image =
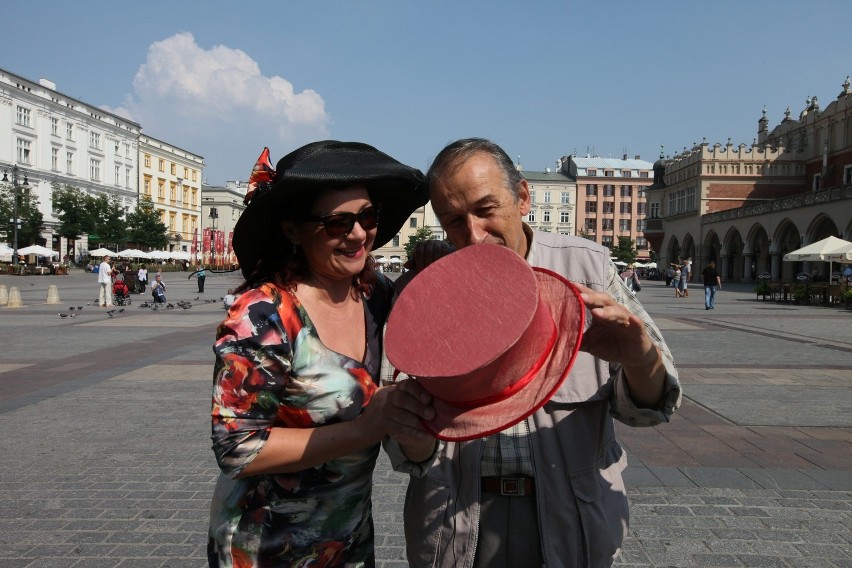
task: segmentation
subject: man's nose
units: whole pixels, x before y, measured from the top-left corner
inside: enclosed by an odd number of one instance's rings
[[[488,234],[487,232],[477,218],[472,216],[467,218],[465,240],[465,246],[479,244],[484,241]]]

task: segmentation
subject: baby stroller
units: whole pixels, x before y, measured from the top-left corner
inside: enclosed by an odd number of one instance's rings
[[[131,305],[132,301],[130,298],[129,288],[123,280],[116,280],[113,285],[112,291],[115,304],[121,306]]]

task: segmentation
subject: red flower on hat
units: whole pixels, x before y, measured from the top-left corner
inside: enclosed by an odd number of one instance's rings
[[[264,147],[262,152],[255,164],[249,177],[247,193],[244,199],[244,204],[247,206],[256,193],[261,193],[269,189],[276,176],[276,172],[270,160],[268,147]]]

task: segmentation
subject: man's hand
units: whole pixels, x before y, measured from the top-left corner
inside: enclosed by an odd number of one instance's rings
[[[665,377],[665,369],[661,352],[651,339],[645,328],[643,321],[620,304],[608,294],[578,285],[583,301],[592,317],[592,322],[585,332],[580,349],[606,361],[621,364],[630,387],[631,397],[640,406],[653,407],[658,404],[663,394],[662,389]]]
[[[452,252],[455,249],[449,243],[439,240],[428,240],[417,242],[411,259],[410,257],[403,266],[408,270],[395,280],[396,291],[401,292],[410,281],[422,270],[437,260]]]
[[[432,397],[416,380],[409,379],[401,381],[390,387],[386,387],[388,391],[388,398],[385,404],[386,426],[387,434],[398,441],[408,459],[414,462],[421,462],[430,456],[434,450],[436,440],[422,425],[422,420],[432,420],[435,416],[435,412],[431,405]]]

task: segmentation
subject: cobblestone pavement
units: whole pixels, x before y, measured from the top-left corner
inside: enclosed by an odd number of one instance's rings
[[[70,276],[0,277],[0,285],[19,289],[24,308],[0,307],[0,435],[3,450],[0,465],[0,567],[204,567],[208,502],[218,471],[209,446],[209,404],[212,364],[211,345],[216,323],[224,316],[219,298],[238,281],[234,275],[208,277],[204,296],[195,293],[195,282],[180,273],[165,273],[170,301],[190,300],[192,308],[153,311],[138,306],[148,297],[138,296],[120,313],[88,305],[98,292],[94,275],[74,271]],[[630,462],[626,475],[632,510],[631,531],[617,566],[687,567],[719,566],[852,567],[852,312],[835,307],[795,306],[756,301],[748,286],[728,285],[720,292],[714,312],[704,311],[701,289],[681,300],[657,282],[643,283],[642,300],[663,330],[678,363],[686,396],[682,409],[668,425],[645,429],[617,428]],[[401,514],[406,478],[391,471],[382,456],[374,478],[378,566],[405,567]],[[62,304],[45,304],[49,285],[57,285]],[[76,317],[59,317],[73,306]]]

